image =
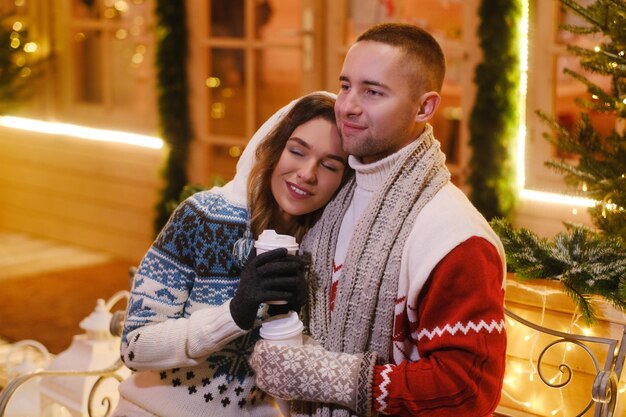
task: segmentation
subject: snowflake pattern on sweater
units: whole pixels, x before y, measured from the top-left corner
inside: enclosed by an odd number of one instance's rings
[[[248,363],[248,359],[259,336],[258,321],[252,331],[246,332],[238,328],[232,320],[228,307],[237,287],[241,270],[233,254],[233,245],[243,237],[247,227],[248,213],[246,209],[232,205],[220,194],[208,191],[192,195],[178,207],[143,259],[135,276],[123,334],[121,352],[124,363],[135,372],[120,385],[120,393],[125,399],[155,415],[179,416],[210,415],[237,416],[242,415],[277,416],[272,399],[254,385],[254,373]],[[258,318],[265,311],[260,307]]]

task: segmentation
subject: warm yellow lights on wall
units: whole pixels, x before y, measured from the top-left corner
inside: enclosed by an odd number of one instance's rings
[[[506,409],[516,411],[513,415],[554,416],[558,415],[565,417],[573,415],[591,400],[591,387],[594,369],[591,357],[584,353],[579,345],[572,343],[561,343],[550,348],[551,353],[545,355],[541,368],[543,377],[556,388],[551,389],[542,381],[539,372],[538,356],[548,350],[548,343],[559,338],[548,336],[507,317],[506,326],[509,343],[513,348],[507,357],[507,364],[502,393],[502,403]],[[530,284],[517,280],[507,280],[507,288],[523,292],[522,299],[533,305],[531,313],[539,315],[532,322],[563,333],[576,334],[592,337],[601,337],[597,334],[598,328],[588,326],[580,322],[581,314],[575,309],[569,319],[560,309],[562,305],[559,300],[563,295],[563,291],[557,287]],[[606,326],[599,330],[605,337],[608,331],[611,337],[621,337],[621,328],[619,320],[613,324],[611,319],[607,319]],[[618,395],[617,414],[625,409],[626,401],[622,396],[626,389],[626,381],[620,381],[617,387]],[[572,368],[572,380],[560,388],[556,387],[565,383],[569,375],[558,364],[569,364]],[[601,355],[602,347],[594,346],[591,351]],[[617,356],[618,345],[613,355]],[[581,398],[577,398],[582,393],[586,394]],[[586,393],[589,385],[589,397]]]
[[[92,128],[72,124],[48,122],[39,120],[8,116],[0,116],[0,126],[45,134],[62,135],[90,140],[121,143],[144,147],[148,148],[159,149],[163,148],[163,142],[160,138],[156,137],[125,132]]]

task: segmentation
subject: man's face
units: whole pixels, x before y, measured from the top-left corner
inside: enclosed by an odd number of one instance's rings
[[[401,49],[382,43],[370,41],[362,41],[353,45],[346,56],[340,77],[340,89],[335,106],[337,123],[342,136],[344,151],[357,157],[364,163],[371,163],[394,153],[418,137],[424,127],[415,120],[420,108],[420,100],[416,92],[414,66],[409,65]]]

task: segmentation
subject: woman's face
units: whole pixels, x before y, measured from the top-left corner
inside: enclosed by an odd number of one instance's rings
[[[336,124],[321,118],[315,118],[297,127],[288,140],[278,162],[271,175],[271,190],[281,212],[279,217],[283,222],[288,222],[294,217],[310,213],[324,206],[331,198],[340,186],[347,163],[347,156],[343,149]]]

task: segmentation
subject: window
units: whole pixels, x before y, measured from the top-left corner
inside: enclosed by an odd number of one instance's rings
[[[26,110],[27,116],[118,130],[128,130],[140,133],[154,133],[156,124],[154,58],[154,44],[153,0],[2,0],[4,9],[10,7],[28,23],[30,33],[47,57],[43,72],[37,80],[37,94],[31,106]]]
[[[567,44],[580,46],[591,49],[600,41],[599,35],[576,35],[560,29],[559,25],[563,23],[587,26],[582,20],[556,0],[552,0],[549,4],[542,0],[530,1],[531,11],[531,26],[527,112],[528,133],[526,151],[526,188],[563,194],[566,188],[561,175],[544,166],[544,161],[561,158],[569,158],[569,156],[558,154],[552,145],[543,138],[543,133],[548,131],[546,124],[536,115],[536,111],[540,110],[554,117],[565,127],[573,127],[580,118],[581,108],[574,102],[578,98],[591,99],[585,85],[563,72],[565,68],[578,72],[600,86],[604,86],[608,91],[610,80],[606,77],[589,73],[580,67],[579,58],[573,56],[566,51]],[[595,129],[602,134],[610,132],[615,126],[616,121],[614,117],[591,112],[590,116]],[[576,2],[585,8],[592,0],[579,0]]]

